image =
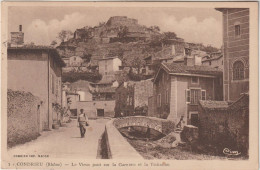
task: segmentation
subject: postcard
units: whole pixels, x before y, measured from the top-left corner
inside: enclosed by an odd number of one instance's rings
[[[1,169],[8,169],[123,169],[166,169],[258,169],[258,40],[258,2],[2,2],[1,89]]]

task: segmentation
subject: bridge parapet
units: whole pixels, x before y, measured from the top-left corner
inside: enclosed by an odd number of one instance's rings
[[[127,141],[120,133],[118,129],[120,128],[132,126],[139,126],[148,127],[158,131],[166,135],[173,131],[174,131],[174,126],[175,128],[174,122],[168,120],[151,117],[139,116],[133,116],[129,117],[125,117],[114,119],[110,119],[112,120],[108,121],[105,127],[105,131],[104,136],[105,134],[106,145],[108,156],[111,159],[143,159],[143,158]]]
[[[173,131],[175,126],[174,122],[167,120],[153,117],[137,116],[130,116],[128,117],[124,117],[115,119],[113,123],[114,125],[117,129],[125,127],[136,126],[148,127],[158,131],[166,135]]]

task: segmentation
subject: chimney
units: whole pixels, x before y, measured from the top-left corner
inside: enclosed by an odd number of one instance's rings
[[[195,64],[195,60],[194,56],[185,56],[184,59],[184,65],[190,66],[194,66]]]
[[[22,31],[22,25],[19,25],[19,32],[11,32],[11,47],[18,47],[23,46],[24,40],[24,33]]]
[[[191,56],[191,49],[186,47],[185,48],[185,52],[184,61],[184,65],[190,66],[194,66],[195,64],[195,57],[193,56]]]

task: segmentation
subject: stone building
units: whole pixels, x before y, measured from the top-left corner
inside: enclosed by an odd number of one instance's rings
[[[7,88],[10,89],[20,91],[31,92],[35,96],[40,98],[41,102],[41,107],[43,111],[40,117],[40,130],[51,129],[53,124],[57,123],[59,119],[59,115],[55,112],[55,107],[57,104],[61,105],[62,101],[61,77],[62,73],[62,68],[65,64],[55,49],[50,48],[46,47],[9,47],[7,50],[7,62],[8,68],[7,73],[8,79]]]
[[[146,80],[139,81],[133,82],[135,81],[129,81],[121,83],[116,90],[115,97],[115,114],[118,118],[122,112],[124,116],[137,115],[136,110],[139,108],[148,107],[148,98],[153,95],[153,84],[150,78]]]
[[[204,66],[200,66],[194,65],[194,62],[188,57],[186,57],[184,64],[168,63],[162,63],[154,79],[153,84],[153,102],[150,101],[148,106],[153,105],[154,110],[147,114],[167,119],[172,120],[177,123],[182,116],[187,124],[191,124],[197,126],[198,122],[198,100],[222,100],[222,71],[218,69]]]
[[[210,54],[212,55],[203,58],[202,61],[202,65],[205,66],[209,66],[215,68],[219,68],[223,70],[224,61],[223,60],[223,55],[221,54]]]
[[[99,73],[102,75],[106,75],[113,74],[117,71],[119,71],[119,67],[122,66],[122,61],[117,57],[109,57],[101,59],[98,61],[98,65]]]
[[[249,8],[217,8],[215,9],[223,13],[223,33],[224,55],[223,85],[224,93],[224,101],[235,101],[239,98],[241,93],[245,93],[249,91]]]

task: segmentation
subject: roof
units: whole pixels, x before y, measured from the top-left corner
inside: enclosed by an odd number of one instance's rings
[[[114,59],[118,58],[119,59],[117,56],[115,57],[109,57],[98,59],[101,60],[107,60]]]
[[[116,87],[104,87],[102,88],[95,88],[91,90],[91,93],[115,93],[116,89]]]
[[[234,102],[224,101],[220,101],[204,100],[200,100],[199,103],[205,111],[206,110],[216,110],[227,111],[239,109],[245,107],[249,107],[249,95],[248,93],[244,93],[242,94],[241,95],[239,99],[238,99]]]
[[[200,100],[199,102],[201,106],[205,109],[210,110],[227,110],[229,106],[229,103],[226,101],[220,101],[204,100]]]
[[[101,80],[99,82],[95,83],[90,83],[93,84],[112,84],[116,79],[115,80],[115,75],[103,75]]]
[[[79,80],[77,81],[72,83],[71,82],[69,86],[73,89],[81,90],[79,89],[83,90],[82,89],[89,91],[89,86],[90,82],[83,80]]]
[[[218,55],[208,58],[202,60],[202,62],[210,61],[217,60],[223,57],[223,55]]]
[[[49,53],[50,51],[51,56],[53,56],[55,61],[61,65],[61,67],[65,67],[66,65],[65,63],[60,56],[56,49],[51,47],[45,46],[23,46],[21,47],[8,47],[8,52],[9,50],[11,51],[20,50],[29,52],[27,51],[30,50],[44,51]]]
[[[195,74],[206,75],[215,76],[222,75],[222,70],[217,68],[213,68],[208,66],[200,66],[196,65],[192,66],[188,66],[182,63],[162,63],[162,66],[170,73],[176,73],[191,74]]]

